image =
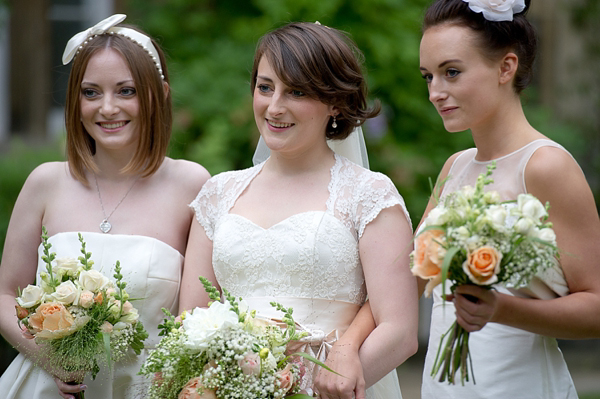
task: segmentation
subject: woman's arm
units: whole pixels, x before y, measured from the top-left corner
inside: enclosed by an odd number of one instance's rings
[[[65,398],[71,398],[66,392],[78,392],[85,388],[78,385],[67,385],[60,380],[71,381],[82,377],[78,374],[68,373],[54,365],[51,358],[45,356],[42,348],[31,339],[25,339],[18,325],[15,309],[18,288],[23,289],[29,284],[35,284],[38,261],[38,248],[41,242],[42,222],[45,210],[46,200],[53,195],[51,186],[56,183],[57,175],[56,170],[64,171],[61,163],[41,165],[32,172],[26,181],[15,203],[8,228],[0,268],[0,332],[7,342],[48,372],[60,379],[55,379],[61,396]]]
[[[194,217],[190,231],[185,257],[182,279],[179,298],[179,314],[186,310],[189,311],[197,307],[206,307],[209,301],[209,297],[199,279],[201,275],[212,282],[214,286],[220,289],[216,281],[212,264],[212,242],[207,236],[203,228],[198,221]]]
[[[359,250],[367,287],[372,314],[377,327],[371,332],[362,345],[359,352],[367,388],[372,385],[415,353],[417,349],[418,307],[417,287],[416,280],[410,272],[409,263],[410,243],[412,239],[412,230],[407,219],[399,205],[380,211],[376,219],[367,225],[359,243]]]
[[[526,167],[525,177],[528,191],[543,202],[550,202],[549,218],[557,235],[557,243],[561,254],[560,261],[570,292],[567,296],[549,300],[524,299],[494,292],[481,292],[475,287],[461,287],[457,294],[476,294],[481,300],[477,303],[471,303],[460,295],[455,298],[457,309],[457,319],[467,330],[474,331],[482,328],[488,320],[526,330],[538,334],[568,339],[600,338],[600,244],[600,221],[591,191],[579,167],[570,156],[560,149],[545,147],[536,151]]]
[[[376,328],[368,300],[361,308],[344,334],[339,340],[335,342],[328,355],[325,364],[342,376],[321,368],[314,382],[315,390],[320,393],[322,398],[365,399],[365,382],[363,370],[359,354],[359,350],[366,337]]]

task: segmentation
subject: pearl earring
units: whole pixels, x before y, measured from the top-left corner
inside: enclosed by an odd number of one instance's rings
[[[332,128],[335,129],[338,127],[336,120],[336,116],[334,115],[333,117]]]

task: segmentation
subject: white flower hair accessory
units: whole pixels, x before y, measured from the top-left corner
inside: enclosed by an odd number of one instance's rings
[[[154,62],[159,73],[162,79],[164,79],[162,68],[158,52],[149,37],[133,29],[114,26],[125,20],[126,14],[115,14],[103,20],[84,31],[78,33],[69,40],[65,48],[62,59],[64,65],[68,64],[87,43],[95,37],[106,33],[115,34],[126,37],[143,48],[150,56]]]
[[[522,12],[525,8],[525,0],[462,0],[468,4],[470,9],[474,12],[479,13],[483,13],[484,18],[490,21],[512,21],[514,14]]]

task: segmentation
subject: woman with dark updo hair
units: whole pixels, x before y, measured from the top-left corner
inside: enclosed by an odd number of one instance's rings
[[[403,200],[389,178],[359,165],[365,157],[341,156],[337,149],[361,136],[356,128],[379,111],[366,106],[366,81],[361,70],[360,53],[353,43],[340,31],[314,23],[292,23],[267,34],[258,43],[252,74],[253,109],[266,159],[249,169],[222,173],[209,180],[192,204],[198,223],[194,223],[190,236],[181,293],[183,309],[206,306],[209,300],[196,277],[201,274],[235,296],[244,298],[260,315],[271,318],[281,317],[269,303],[275,301],[293,309],[295,321],[309,334],[290,351],[305,351],[318,357],[345,377],[321,371],[306,361],[306,371],[297,382],[302,389],[321,398],[400,399],[401,395],[395,368],[417,350],[417,284],[410,272],[408,255],[399,257],[396,248],[408,246],[412,238],[411,224]],[[368,293],[370,305],[364,307]]]
[[[437,188],[443,197],[467,185],[475,186],[476,177],[495,161],[494,182],[485,188],[497,191],[504,201],[515,200],[520,193],[529,193],[551,206],[549,213],[561,255],[554,267],[536,276],[528,287],[519,290],[496,284],[491,291],[474,285],[458,286],[452,296],[448,288],[446,298],[453,301],[443,303],[441,284],[432,291],[434,300],[429,342],[423,378],[422,398],[527,398],[554,399],[577,398],[577,393],[556,339],[600,338],[600,221],[591,191],[577,162],[562,146],[550,140],[530,125],[523,111],[519,93],[530,83],[536,50],[536,35],[525,15],[530,3],[522,0],[491,1],[487,0],[436,0],[426,12],[420,51],[420,69],[429,89],[429,98],[442,118],[446,130],[453,133],[470,129],[476,147],[456,153],[447,160],[440,174]],[[455,320],[470,333],[469,344],[474,381],[454,385],[438,381],[430,376],[441,337]],[[437,203],[433,197],[428,204],[423,220]],[[421,294],[425,280],[419,280]]]

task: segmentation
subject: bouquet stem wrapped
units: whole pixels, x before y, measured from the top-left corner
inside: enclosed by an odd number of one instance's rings
[[[442,284],[442,298],[445,299],[447,282],[451,282],[450,291],[454,292],[457,286],[468,284],[475,285],[488,289],[493,289],[494,284],[501,284],[516,289],[526,287],[535,275],[556,265],[558,254],[555,235],[551,223],[547,222],[549,204],[544,205],[531,194],[520,194],[515,201],[502,201],[496,191],[484,191],[485,186],[492,183],[491,175],[496,165],[492,163],[484,174],[478,176],[475,187],[467,186],[446,196],[427,216],[416,238],[415,250],[411,254],[411,269],[414,275],[429,281],[424,292],[428,297],[435,286]],[[460,371],[460,381],[462,385],[471,378],[475,382],[469,349],[470,334],[455,321],[446,333],[442,335],[431,375],[439,375],[439,382],[457,383],[456,374]]]

